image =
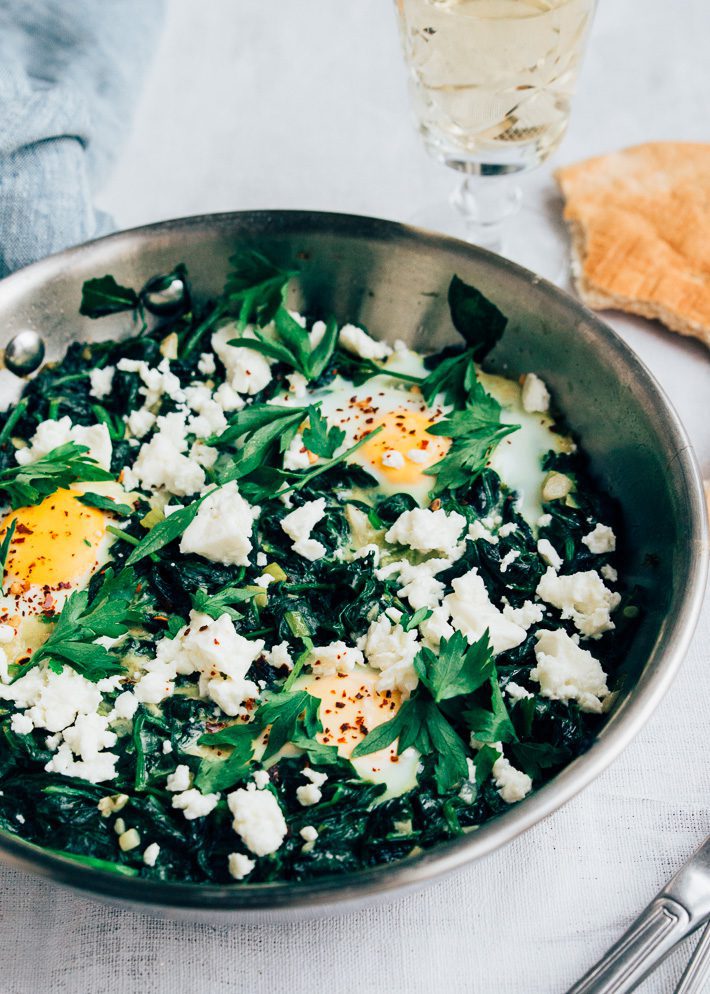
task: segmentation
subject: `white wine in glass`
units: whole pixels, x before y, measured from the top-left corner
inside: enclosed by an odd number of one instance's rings
[[[466,174],[451,200],[459,215],[451,214],[447,224],[445,210],[436,227],[462,234],[473,242],[506,252],[507,220],[520,206],[522,192],[510,176],[534,168],[548,158],[560,142],[567,127],[571,100],[597,0],[395,0],[416,119],[428,152],[445,164]]]

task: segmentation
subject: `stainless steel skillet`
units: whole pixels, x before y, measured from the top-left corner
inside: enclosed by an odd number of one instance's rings
[[[111,272],[120,283],[136,286],[184,260],[199,297],[220,292],[233,248],[246,243],[285,263],[297,259],[302,269],[295,304],[364,323],[376,337],[404,340],[420,348],[436,349],[454,340],[446,302],[446,289],[453,273],[477,286],[509,316],[510,325],[487,365],[510,376],[533,369],[548,381],[587,453],[599,482],[621,503],[626,525],[622,553],[626,578],[644,587],[646,608],[606,723],[591,749],[535,794],[478,831],[401,862],[350,875],[294,884],[221,886],[165,883],[98,872],[0,833],[0,856],[10,863],[99,897],[172,916],[217,922],[284,919],[343,911],[416,888],[500,847],[566,802],[612,762],[654,711],[680,665],[700,609],[707,567],[707,530],[701,482],[685,431],[662,391],[636,356],[606,325],[566,294],[504,259],[456,241],[385,221],[344,215],[277,211],[215,215],[171,221],[114,235],[43,260],[0,283],[0,349],[24,331],[37,331],[44,340],[48,360],[57,357],[71,341],[116,336],[127,326],[123,317],[93,322],[78,316],[82,281]],[[3,407],[18,394],[23,383],[7,369],[0,371],[0,403]]]

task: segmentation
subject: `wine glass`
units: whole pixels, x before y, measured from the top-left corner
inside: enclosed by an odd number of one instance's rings
[[[563,271],[563,246],[558,233],[542,215],[516,225],[509,222],[521,208],[522,192],[514,177],[541,164],[555,150],[565,133],[570,111],[570,104],[597,0],[395,0],[415,116],[428,153],[464,175],[447,203],[435,204],[417,212],[414,222],[460,237],[503,254],[554,279]]]

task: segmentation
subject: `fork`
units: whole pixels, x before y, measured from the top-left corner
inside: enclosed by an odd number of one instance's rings
[[[569,990],[566,994],[626,994],[636,988],[658,965],[677,944],[710,919],[710,835],[693,855],[639,916],[627,931],[597,964]],[[676,990],[676,994],[692,994],[700,991],[710,963],[710,929],[706,929]]]

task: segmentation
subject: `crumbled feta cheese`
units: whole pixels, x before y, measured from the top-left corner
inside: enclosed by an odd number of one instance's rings
[[[100,400],[105,398],[110,395],[115,371],[115,367],[108,365],[102,368],[95,368],[90,371],[90,395]]]
[[[101,690],[94,684],[66,665],[59,674],[45,668],[34,668],[10,685],[0,687],[0,699],[13,701],[18,708],[26,709],[26,717],[31,720],[34,727],[45,729],[50,732],[60,732],[75,721],[77,715],[95,713],[102,699]]]
[[[131,719],[134,715],[138,707],[139,702],[133,693],[129,691],[125,691],[116,698],[114,705],[114,712],[116,717],[127,719]]]
[[[616,537],[612,528],[599,522],[592,531],[582,538],[582,541],[593,554],[603,554],[614,551],[616,547]]]
[[[254,585],[261,587],[265,589],[269,587],[271,583],[275,582],[275,577],[270,574],[266,573],[261,575],[254,580]]]
[[[308,333],[310,347],[313,350],[319,345],[323,338],[327,329],[324,321],[320,320],[313,323],[311,330]],[[305,320],[299,315],[291,315],[305,328]]]
[[[601,568],[600,572],[603,578],[610,582],[615,583],[618,579],[618,573],[616,569],[610,565],[606,564]]]
[[[325,646],[316,646],[311,649],[306,661],[313,673],[323,676],[351,673],[356,665],[364,664],[364,654],[357,648],[347,646],[343,641],[337,641]]]
[[[140,408],[123,417],[130,436],[136,439],[142,439],[154,426],[157,420],[157,416],[145,408]]]
[[[314,826],[308,825],[302,828],[299,833],[301,837],[306,842],[315,842],[318,837],[318,833]]]
[[[498,544],[499,540],[498,536],[494,535],[484,524],[481,520],[477,519],[469,527],[466,538],[473,541],[483,540],[491,544]]]
[[[117,364],[117,369],[126,372],[137,373],[143,384],[139,391],[145,398],[144,407],[152,408],[166,395],[178,404],[184,402],[184,396],[179,379],[170,369],[170,364],[167,357],[161,360],[157,367],[151,366],[142,360],[121,359]]]
[[[163,754],[169,754],[173,752],[173,747],[172,743],[170,739],[164,739],[162,745],[162,750]]]
[[[202,353],[200,356],[197,367],[198,371],[203,375],[210,376],[216,372],[216,364],[214,355],[211,353]]]
[[[510,680],[506,685],[505,690],[513,701],[517,701],[533,697],[534,695],[529,691],[520,685]]]
[[[150,867],[154,867],[157,861],[160,852],[160,848],[159,844],[154,842],[147,846],[143,853],[143,861],[146,866]]]
[[[318,803],[322,797],[322,793],[321,788],[328,778],[327,774],[316,771],[308,767],[303,769],[302,774],[309,782],[309,784],[298,787],[296,793],[298,802],[303,806],[311,806]]]
[[[406,546],[420,552],[442,551],[447,553],[454,548],[467,520],[457,512],[446,513],[442,508],[435,511],[429,509],[415,508],[401,514],[387,532],[385,536],[387,542]]]
[[[602,701],[609,693],[606,681],[606,676],[600,663],[589,651],[583,649],[562,629],[536,632],[537,643],[535,650],[537,665],[530,672],[530,678],[540,683],[541,695],[554,700],[576,700],[583,711],[601,713]]]
[[[119,835],[118,842],[120,849],[125,852],[130,851],[140,846],[141,841],[139,833],[135,828],[131,828]]]
[[[172,807],[178,810],[182,810],[185,818],[189,820],[205,817],[215,808],[219,800],[219,793],[203,794],[195,788],[191,788],[181,793],[176,794],[172,799]]]
[[[175,771],[167,776],[166,783],[166,789],[171,792],[182,792],[188,790],[191,784],[191,773],[189,767],[185,764],[181,764],[176,767]]]
[[[422,622],[419,627],[421,633],[429,648],[437,650],[442,639],[449,639],[455,631],[449,621],[449,613],[446,607],[440,606],[433,609],[431,616]]]
[[[294,372],[286,375],[286,380],[289,385],[289,391],[293,394],[295,398],[302,398],[307,395],[308,381],[306,377],[299,372]]]
[[[502,610],[503,616],[509,621],[519,626],[527,631],[533,624],[538,623],[543,619],[545,609],[542,605],[536,604],[531,601],[526,600],[521,608],[514,608],[509,605],[505,605]]]
[[[275,852],[281,845],[287,833],[287,825],[276,796],[269,790],[257,790],[254,784],[249,784],[246,789],[241,788],[229,794],[227,798],[228,807],[233,816],[233,829],[240,837],[248,849],[258,856],[262,856]]]
[[[102,423],[89,426],[73,425],[69,416],[65,416],[58,420],[46,420],[40,423],[30,441],[28,446],[18,449],[15,454],[17,463],[24,466],[30,464],[47,455],[56,448],[69,442],[88,448],[87,456],[96,461],[103,469],[110,469],[112,454],[112,445],[107,426]]]
[[[253,775],[253,780],[258,790],[259,789],[263,789],[269,784],[270,780],[269,774],[266,770],[260,769],[262,770],[256,770]]]
[[[220,434],[227,426],[227,420],[220,404],[213,399],[211,389],[202,383],[195,383],[187,387],[185,391],[185,402],[194,413],[187,423],[188,432],[195,435],[198,439]]]
[[[157,703],[174,692],[174,680],[178,674],[188,675],[195,672],[200,674],[198,689],[202,699],[212,699],[227,715],[236,716],[240,711],[245,700],[258,698],[259,690],[255,683],[246,679],[246,674],[253,662],[263,652],[264,640],[249,640],[237,633],[232,620],[226,613],[216,619],[192,610],[188,625],[182,627],[173,639],[163,638],[156,643],[155,658],[144,663],[145,673],[134,687],[137,698],[146,703]]]
[[[509,567],[521,554],[519,550],[512,549],[506,554],[500,562],[499,567],[501,573],[506,573]]]
[[[164,489],[177,496],[189,496],[203,489],[205,482],[205,472],[199,464],[183,454],[186,447],[186,428],[184,416],[176,411],[157,418],[158,429],[148,442],[142,445],[137,458],[131,470],[130,479],[134,477],[142,488],[148,490]]]
[[[357,560],[365,558],[371,555],[374,557],[374,567],[378,566],[381,558],[381,551],[378,545],[373,543],[369,543],[353,551],[353,559]]]
[[[547,527],[551,524],[552,520],[552,515],[548,513],[543,513],[537,520],[537,526],[540,528]]]
[[[512,534],[517,531],[518,527],[514,522],[508,522],[500,527],[498,532],[499,536],[504,538],[508,537]]]
[[[420,681],[412,663],[420,648],[417,630],[406,631],[399,623],[394,625],[386,615],[381,615],[379,619],[371,623],[363,644],[364,654],[370,666],[381,671],[376,685],[377,691],[400,690],[404,697],[409,697]]]
[[[293,551],[312,562],[321,558],[327,553],[325,547],[319,542],[310,538],[311,532],[316,525],[325,515],[326,499],[322,497],[315,500],[309,501],[292,511],[281,520],[281,527],[288,537],[291,538]]]
[[[272,648],[265,653],[265,657],[268,663],[275,668],[285,668],[292,671],[294,663],[289,650],[288,642],[283,641]]]
[[[264,552],[260,551],[256,554],[256,566],[262,568],[266,566],[268,562],[268,558]]]
[[[94,712],[93,714],[79,714],[74,724],[63,731],[63,738],[74,754],[80,757],[84,762],[89,763],[97,759],[101,750],[113,748],[117,741],[116,734],[108,730],[109,717]]]
[[[351,353],[366,359],[375,360],[383,359],[392,353],[392,349],[387,343],[376,340],[360,328],[351,324],[346,324],[339,331],[339,343],[342,348]]]
[[[563,560],[549,540],[542,538],[537,543],[537,550],[540,557],[546,565],[557,571],[562,565]]]
[[[453,593],[446,596],[443,603],[450,613],[454,628],[462,632],[471,643],[480,639],[486,630],[489,629],[489,637],[493,652],[497,654],[519,645],[527,635],[523,628],[508,619],[491,602],[484,582],[475,567],[471,571],[452,581]]]
[[[390,449],[385,451],[381,458],[382,465],[389,468],[400,469],[405,465],[405,460],[403,455],[399,451]]]
[[[209,469],[213,468],[219,455],[219,448],[208,446],[204,441],[196,440],[190,448],[189,457],[192,461],[197,463],[204,469]]]
[[[306,448],[301,434],[297,433],[293,438],[290,443],[284,454],[283,463],[283,468],[287,470],[294,471],[309,468],[311,464],[308,452]]]
[[[56,773],[64,776],[81,778],[93,783],[99,783],[116,778],[116,764],[119,758],[116,754],[104,751],[97,753],[94,759],[88,761],[80,760],[75,760],[72,750],[67,742],[62,742],[50,761],[44,766],[45,772]]]
[[[243,399],[232,387],[229,383],[225,382],[219,386],[213,395],[213,400],[218,403],[225,413],[230,413],[243,407],[245,403]]]
[[[413,609],[428,608],[433,609],[438,606],[444,594],[444,584],[436,578],[436,574],[448,568],[455,559],[450,557],[445,558],[433,558],[418,564],[412,564],[405,560],[396,561],[376,570],[375,574],[378,579],[385,579],[392,575],[398,574],[401,585],[398,591],[399,596],[407,599]]]
[[[269,360],[257,351],[243,346],[234,346],[227,344],[231,339],[255,337],[249,328],[240,333],[235,323],[231,322],[218,329],[211,337],[211,346],[224,365],[229,385],[237,394],[250,395],[257,394],[266,387],[272,378]]]
[[[232,853],[228,855],[228,870],[231,877],[236,880],[241,880],[248,876],[253,870],[256,865],[255,861],[244,854],[240,853]]]
[[[34,726],[32,721],[25,713],[16,713],[12,715],[10,723],[11,730],[16,734],[23,735],[27,735],[33,730]]]
[[[428,454],[425,450],[418,448],[414,448],[407,451],[406,458],[417,464],[425,464],[430,458]]]
[[[563,619],[571,619],[580,633],[586,636],[594,638],[615,627],[610,617],[611,612],[617,607],[620,601],[620,595],[609,590],[604,584],[598,573],[593,570],[562,576],[557,573],[549,566],[546,572],[539,582],[536,592],[538,597],[560,610]]]
[[[214,491],[202,501],[195,517],[183,533],[180,543],[180,552],[193,553],[211,561],[227,565],[244,566],[250,565],[248,557],[253,548],[251,538],[254,521],[260,512],[260,508],[251,505],[240,495],[236,482],[231,481]]]
[[[530,373],[525,376],[522,388],[522,404],[525,411],[529,413],[533,413],[538,412],[543,413],[548,411],[550,402],[550,394],[543,380],[534,373]]]
[[[510,804],[521,800],[532,790],[532,780],[528,775],[512,766],[509,760],[501,756],[493,765],[492,774],[499,794],[504,801]]]

